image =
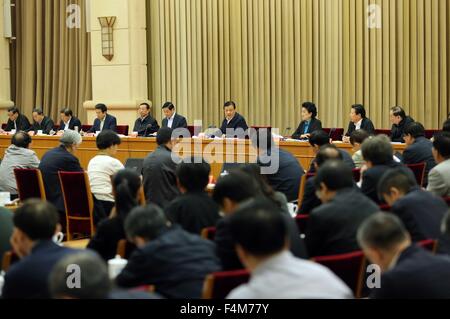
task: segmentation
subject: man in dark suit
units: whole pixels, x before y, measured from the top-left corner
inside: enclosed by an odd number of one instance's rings
[[[8,119],[9,117],[5,130],[7,132],[9,132],[13,130],[19,131],[23,131],[27,132],[29,131],[31,127],[30,123],[28,119],[25,115],[20,114],[19,109],[16,107],[11,107],[7,109],[8,115]]]
[[[246,122],[245,118],[236,112],[236,106],[235,102],[231,101],[225,103],[224,107],[225,119],[224,119],[220,129],[223,135],[227,137],[245,138],[246,132],[248,130],[248,126]]]
[[[158,148],[152,153],[148,155],[144,161],[143,168],[143,181],[147,202],[152,203],[164,208],[173,200],[181,194],[177,186],[176,172],[177,166],[181,161],[176,155],[172,154],[172,149],[174,146],[175,140],[172,139],[173,130],[169,128],[162,128],[158,131],[157,140]]]
[[[31,128],[31,131],[34,131],[37,135],[38,131],[42,131],[43,134],[49,135],[52,130],[53,132],[54,124],[53,120],[48,117],[45,116],[42,109],[38,108],[35,108],[32,114],[34,122]]]
[[[194,234],[200,235],[203,229],[209,227],[215,227],[217,221],[221,218],[219,214],[219,207],[211,198],[206,191],[209,180],[211,169],[210,165],[201,158],[190,157],[185,159],[177,168],[177,183],[182,195],[173,200],[166,208],[165,212],[169,220],[174,224],[178,224],[187,231]]]
[[[305,189],[301,205],[299,212],[301,214],[309,214],[312,210],[321,205],[321,200],[316,196],[315,181],[315,177],[311,177],[306,180]],[[330,160],[343,160],[342,154],[339,151],[336,146],[331,144],[322,146],[316,156],[314,164],[315,166],[315,170],[318,171],[320,167]]]
[[[310,145],[314,148],[315,152],[319,151],[321,147],[328,145],[333,145],[330,142],[330,137],[326,132],[322,130],[318,130],[311,133],[309,139]],[[338,150],[342,157],[344,162],[352,169],[355,169],[355,164],[350,153],[343,149],[338,149]],[[311,163],[308,173],[316,173],[315,164],[316,158]]]
[[[416,180],[411,180],[407,174],[401,170],[389,170],[384,174],[379,183],[378,190],[380,197],[383,197],[387,204],[391,206],[391,211],[401,219],[409,233],[413,242],[417,242],[428,239],[434,239],[439,240],[439,251],[445,253],[450,253],[450,249],[449,241],[441,232],[441,224],[448,210],[448,206],[442,198],[425,191],[417,186]]]
[[[405,142],[403,137],[405,128],[416,121],[410,117],[408,117],[402,107],[397,106],[390,109],[390,120],[392,124],[391,135],[391,141],[394,142],[404,143]]]
[[[81,143],[82,139],[79,133],[69,130],[64,133],[60,140],[61,145],[58,147],[48,151],[41,160],[39,168],[41,170],[45,188],[47,200],[54,204],[60,213],[64,216],[65,209],[58,173],[59,171],[74,172],[82,172],[83,170],[77,157],[73,156],[75,151]]]
[[[133,132],[137,132],[139,137],[146,137],[157,132],[160,128],[158,123],[150,114],[150,110],[151,108],[149,103],[142,103],[139,107],[140,118],[137,119],[134,126]]]
[[[239,171],[231,171],[228,175],[221,177],[216,185],[213,196],[214,201],[218,203],[225,215],[225,218],[218,221],[216,228],[215,240],[217,247],[217,253],[222,263],[224,270],[235,270],[244,268],[239,259],[236,252],[234,239],[231,235],[229,225],[231,216],[241,204],[252,198],[256,198],[267,207],[271,207],[282,214],[287,224],[289,235],[291,252],[297,257],[307,259],[308,256],[304,242],[299,235],[299,231],[295,222],[291,216],[281,210],[274,201],[260,196],[259,192],[252,178],[246,173]]]
[[[112,116],[107,113],[108,111],[107,106],[104,104],[97,104],[95,107],[95,111],[97,116],[92,127],[88,132],[89,133],[94,133],[105,130],[111,130],[115,132],[117,132],[117,119],[113,116]]]
[[[382,274],[379,282],[373,281],[375,287],[372,291],[371,298],[376,299],[450,299],[450,257],[441,255],[435,255],[417,246],[411,244],[410,236],[399,218],[394,215],[385,213],[377,213],[366,220],[358,231],[358,241],[368,259],[374,264],[380,267]]]
[[[11,239],[14,252],[22,259],[13,265],[6,274],[2,297],[6,299],[41,299],[50,297],[48,286],[48,279],[52,269],[60,259],[77,251],[61,247],[53,242],[52,238],[61,228],[58,222],[58,214],[54,206],[47,202],[43,202],[39,200],[29,200],[15,212],[13,219],[15,227]]]
[[[366,162],[367,169],[362,168],[362,179],[361,192],[378,204],[383,204],[384,200],[378,197],[377,187],[382,176],[388,169],[398,168],[404,170],[407,175],[415,181],[415,177],[413,173],[410,169],[395,161],[393,157],[393,149],[390,141],[388,137],[384,135],[379,135],[371,139],[367,139],[362,145],[361,149],[363,157]]]
[[[78,118],[73,116],[73,114],[72,110],[68,108],[65,108],[60,111],[61,120],[60,123],[60,128],[59,126],[60,131],[72,130],[76,130],[77,127],[80,132],[82,128],[82,124],[81,122]]]
[[[201,299],[203,285],[206,275],[221,270],[220,263],[215,254],[215,246],[213,242],[187,232],[177,225],[173,226],[166,218],[163,211],[155,205],[144,207],[135,208],[125,220],[125,230],[127,235],[138,248],[132,254],[126,267],[116,279],[118,287],[132,288],[144,285],[155,285],[157,293],[172,299]]]
[[[359,104],[352,105],[350,116],[351,120],[346,134],[343,138],[344,143],[349,143],[351,134],[356,130],[361,129],[365,131],[370,135],[375,135],[375,130],[374,125],[370,119],[366,117],[366,111],[363,105]]]
[[[167,102],[163,105],[162,109],[165,117],[162,121],[162,127],[168,127],[174,130],[179,128],[183,128],[187,129],[188,127],[186,118],[182,116],[177,113],[175,107],[172,102]]]
[[[315,178],[315,185],[318,196],[323,204],[312,211],[308,224],[306,236],[306,242],[308,251],[311,256],[323,256],[347,253],[359,250],[356,240],[356,233],[358,228],[364,220],[376,212],[380,209],[372,201],[362,194],[354,186],[352,171],[346,164],[339,160],[330,160],[320,168]]]
[[[305,102],[302,106],[302,121],[299,126],[295,132],[292,136],[293,139],[308,139],[311,133],[318,130],[322,130],[322,125],[321,121],[317,119],[317,109],[314,103],[309,102]]]
[[[417,122],[414,122],[404,128],[404,139],[407,146],[403,153],[403,164],[413,164],[426,163],[424,181],[425,187],[428,183],[428,177],[429,171],[435,167],[436,163],[432,153],[433,143],[425,137],[425,129],[422,124]]]

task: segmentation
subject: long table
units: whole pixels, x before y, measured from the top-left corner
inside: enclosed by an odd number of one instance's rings
[[[224,162],[247,162],[256,160],[256,152],[248,140],[224,139],[194,139],[183,139],[177,146],[179,153],[182,157],[193,155],[197,156],[204,155],[207,159],[211,160],[212,173],[216,178],[220,175],[222,168]],[[156,138],[133,138],[127,137],[123,138],[116,157],[124,164],[128,158],[145,158],[149,153],[154,151],[157,147]],[[279,141],[280,148],[293,154],[301,164],[304,169],[307,169],[315,156],[315,152],[308,142],[296,141]],[[87,169],[89,161],[98,153],[95,137],[84,137],[82,143],[75,154],[78,157],[83,168]],[[34,150],[40,159],[49,150],[59,145],[59,138],[55,136],[34,136],[30,148]],[[11,140],[10,136],[0,135],[0,157],[3,158],[5,150],[9,147]],[[352,146],[344,143],[336,143],[336,146],[347,151],[351,154],[353,153]],[[405,144],[393,144],[393,147],[396,152],[403,152]]]

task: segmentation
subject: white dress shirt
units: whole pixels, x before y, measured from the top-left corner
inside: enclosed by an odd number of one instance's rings
[[[175,115],[177,114],[175,112],[169,120],[168,118],[168,127],[171,128],[172,128]]]
[[[65,121],[64,123],[65,127],[64,125],[64,131],[70,130],[69,129],[71,118],[70,118],[67,123]]]
[[[361,128],[361,124],[362,126],[363,119],[360,120],[360,121],[355,124],[355,130],[360,130]]]

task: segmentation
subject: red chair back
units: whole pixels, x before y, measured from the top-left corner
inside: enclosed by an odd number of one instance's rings
[[[309,220],[309,215],[302,214],[298,214],[295,218],[296,223],[299,230],[300,234],[306,234],[307,224]]]
[[[81,130],[85,132],[89,131],[92,127],[92,125],[82,125]]]
[[[344,129],[342,128],[324,128],[323,130],[327,133],[328,133],[330,138],[334,141],[341,141],[344,133]]]
[[[376,129],[375,131],[375,135],[387,135],[389,138],[391,135],[391,130],[385,129]]]
[[[117,134],[128,136],[129,132],[129,125],[117,125]]]
[[[204,228],[201,233],[201,237],[208,240],[214,241],[216,232],[216,227],[207,227],[209,228]]]
[[[354,181],[357,183],[361,180],[361,169],[357,168],[352,170],[353,176]]]
[[[35,198],[43,200],[46,200],[45,188],[44,185],[41,172],[39,169],[14,169],[14,173],[18,190],[19,197],[22,202],[28,199]]]
[[[406,165],[407,167],[411,169],[415,176],[417,182],[420,186],[424,186],[423,185],[425,174],[426,163],[421,163],[417,164],[410,164]]]
[[[390,209],[392,209],[390,205],[386,204],[379,204],[379,207],[381,211],[388,212],[392,210]]]
[[[450,197],[444,197],[444,199],[449,207],[450,207]]]
[[[438,241],[433,239],[426,239],[428,240],[424,240],[417,243],[417,245],[427,250],[428,250],[434,254],[436,253],[438,244]]]
[[[1,126],[2,129],[5,130],[7,126],[6,122],[5,124],[4,122]]]
[[[241,285],[246,283],[249,281],[250,275],[247,270],[239,270],[235,271],[219,272],[209,274],[205,280],[203,291],[203,299],[225,299],[230,292],[234,289]]]
[[[440,130],[425,130],[425,137],[428,139],[432,139],[430,138],[434,137],[434,135],[442,131]]]
[[[73,240],[75,234],[80,234],[80,237],[90,237],[95,233],[93,217],[93,197],[90,188],[89,179],[86,172],[59,172],[60,181],[66,212],[67,241]]]
[[[356,252],[332,256],[326,256],[313,258],[313,262],[314,261],[328,268],[336,274],[342,280],[353,290],[357,299],[361,297],[364,279],[366,263],[365,255],[360,251]]]

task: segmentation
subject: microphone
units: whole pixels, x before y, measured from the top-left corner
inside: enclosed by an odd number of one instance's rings
[[[287,127],[285,130],[284,136],[289,136],[289,134],[292,129],[291,127]]]
[[[149,124],[149,126],[148,124],[144,133],[144,137],[148,137],[148,133],[149,129],[150,129],[154,126],[151,124]]]

